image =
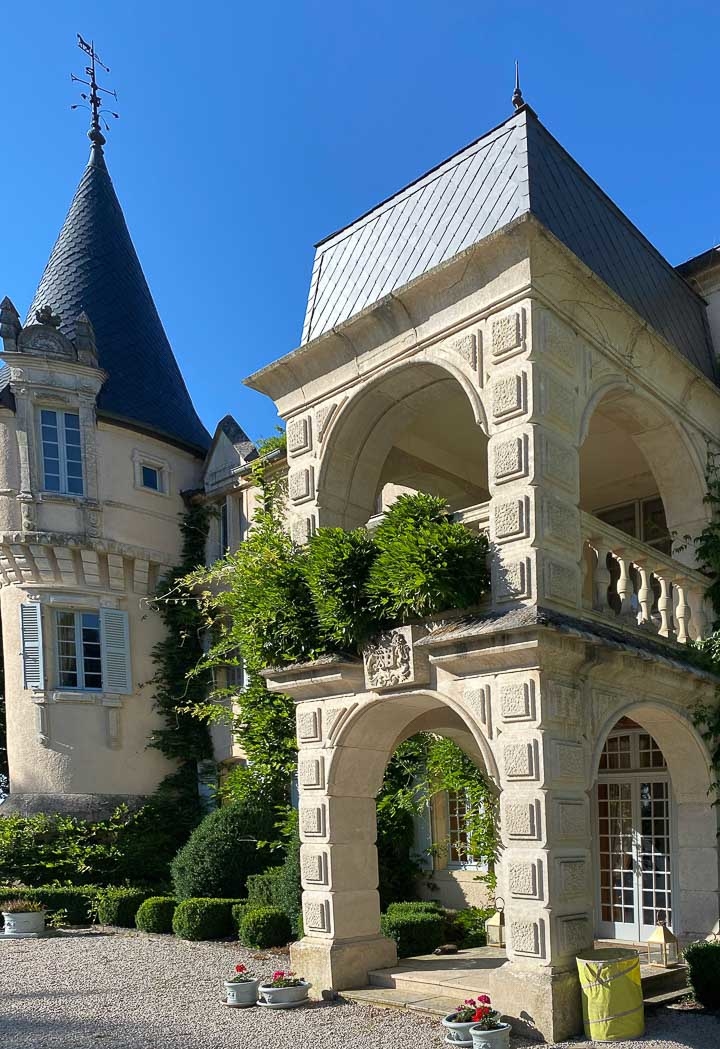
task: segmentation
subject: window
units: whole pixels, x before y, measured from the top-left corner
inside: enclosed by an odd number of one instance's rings
[[[102,690],[102,669],[100,625],[99,613],[63,611],[58,610],[55,614],[57,651],[57,673],[58,685],[62,688],[92,690]]]
[[[141,472],[143,487],[157,491],[161,491],[161,473],[157,468],[145,465],[142,465]]]
[[[78,413],[41,409],[40,417],[43,464],[43,486],[46,491],[74,495],[83,495],[84,491],[80,426]]]
[[[596,512],[595,516],[626,534],[639,539],[663,553],[670,555],[672,544],[668,529],[662,500],[658,497],[624,504]]]
[[[465,791],[448,791],[448,809],[449,867],[457,867],[474,865],[476,861],[469,853],[469,845],[467,825],[467,819],[469,812],[468,800]]]

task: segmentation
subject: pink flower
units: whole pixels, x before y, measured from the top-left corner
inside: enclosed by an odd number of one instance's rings
[[[280,970],[273,972],[273,980],[285,978],[285,972],[281,970]]]
[[[492,999],[487,995],[483,994],[478,996],[477,1001],[481,1003],[490,1004]]]
[[[476,1003],[474,999],[466,999],[465,1001],[464,999],[464,1004],[469,1005],[473,1005],[473,1007]]]

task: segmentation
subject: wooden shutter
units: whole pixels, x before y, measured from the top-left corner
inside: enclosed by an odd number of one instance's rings
[[[43,635],[42,637],[42,611],[40,603],[24,603],[20,607],[23,670],[24,688],[44,689]]]
[[[128,616],[126,612],[115,609],[102,608],[100,611],[101,623],[102,669],[103,691],[115,693],[132,693],[130,660]]]

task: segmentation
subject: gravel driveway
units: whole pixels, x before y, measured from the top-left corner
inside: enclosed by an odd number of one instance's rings
[[[223,979],[239,961],[261,974],[287,966],[287,958],[256,954],[231,943],[189,943],[170,936],[147,936],[139,932],[94,931],[66,932],[51,940],[0,941],[0,1046],[4,1049],[93,1049],[105,1045],[117,1049],[356,1049],[442,1049],[442,1032],[436,1019],[394,1010],[380,1010],[349,1003],[320,1003],[292,1013],[228,1009],[221,1004]],[[666,1011],[649,1020],[647,1037],[640,1042],[621,1044],[656,1049],[718,1049],[720,1045],[720,1020],[699,1014]]]

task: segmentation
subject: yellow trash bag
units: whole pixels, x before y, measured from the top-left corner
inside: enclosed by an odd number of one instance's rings
[[[643,1036],[644,1030],[644,1013],[638,951],[622,948],[587,951],[576,958],[582,994],[583,1017],[585,1034],[588,1039],[599,1041],[615,1041]]]

